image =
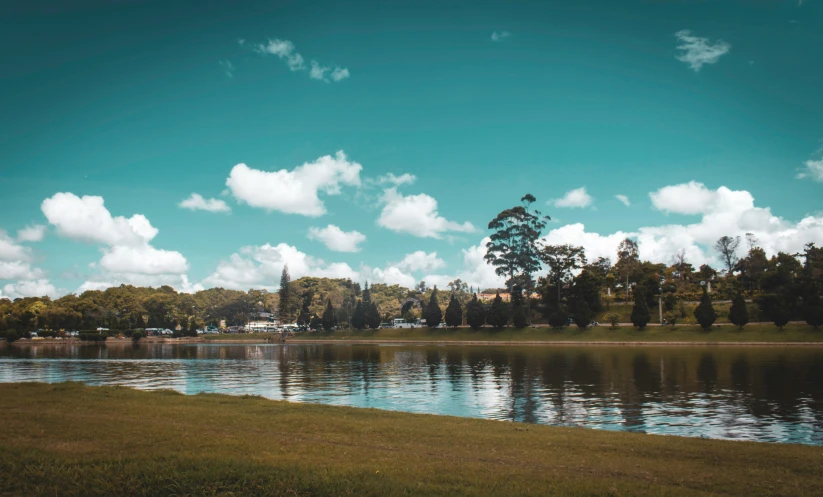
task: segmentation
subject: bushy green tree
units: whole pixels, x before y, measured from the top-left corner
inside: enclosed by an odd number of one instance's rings
[[[774,323],[778,328],[782,330],[783,326],[789,322],[792,314],[792,307],[784,295],[776,294],[764,294],[757,297],[757,302],[763,315],[770,321]]]
[[[523,303],[523,297],[521,288],[519,286],[515,286],[511,294],[511,311],[512,323],[514,327],[520,329],[525,328],[528,324],[525,307]]]
[[[142,331],[134,331],[132,334],[132,340],[135,342],[137,342],[144,337],[144,335]]]
[[[375,329],[379,328],[381,320],[378,307],[376,303],[372,301],[368,305],[364,304],[366,317],[366,325],[371,329]]]
[[[330,298],[329,298],[324,312],[322,318],[322,325],[325,331],[330,331],[333,329],[336,324],[335,311]]]
[[[477,295],[473,294],[472,300],[467,304],[466,315],[468,325],[472,327],[475,330],[480,329],[485,323],[485,311],[482,303],[477,300]]]
[[[435,287],[432,292],[429,303],[426,308],[425,313],[425,319],[426,323],[429,328],[435,328],[442,322],[442,312],[438,303],[438,289]]]
[[[807,323],[817,329],[823,324],[823,306],[816,285],[812,285],[805,300],[803,310],[803,317]]]
[[[457,299],[452,293],[449,304],[446,310],[445,317],[445,321],[447,326],[455,328],[461,325],[462,323],[463,312],[462,307]]]
[[[593,318],[593,312],[591,311],[587,302],[583,299],[576,301],[573,312],[574,323],[580,328],[585,329],[590,325]]]
[[[640,329],[644,329],[650,320],[650,314],[646,299],[645,293],[641,288],[637,288],[634,293],[634,304],[630,318],[634,326]]]
[[[15,330],[9,330],[5,332],[5,338],[7,343],[11,343],[18,340],[20,338]]]
[[[365,329],[366,325],[366,314],[363,302],[358,300],[356,305],[352,314],[351,321],[352,326],[356,329],[361,330]]]
[[[508,307],[502,300],[502,299],[498,293],[493,301],[486,317],[487,322],[492,326],[498,328],[505,327],[508,322]]]
[[[565,327],[567,323],[568,319],[568,314],[565,307],[561,305],[554,308],[554,310],[549,314],[548,319],[549,324],[552,328],[559,329]]]
[[[309,325],[310,329],[317,330],[318,330],[323,326],[323,322],[322,318],[316,315],[313,315],[310,320]]]
[[[729,311],[729,318],[730,322],[742,329],[749,321],[748,309],[742,292],[738,292],[733,300],[732,305]]]
[[[717,316],[712,304],[711,298],[706,288],[704,287],[700,302],[694,311],[694,315],[699,325],[705,330],[709,330],[716,320]]]
[[[301,310],[297,318],[296,323],[300,326],[305,326],[309,325],[311,317],[310,307],[313,299],[313,292],[309,290],[304,294],[303,299]]]
[[[605,316],[606,321],[610,324],[610,328],[613,330],[617,328],[619,324],[620,318],[619,314],[615,313],[610,313]]]

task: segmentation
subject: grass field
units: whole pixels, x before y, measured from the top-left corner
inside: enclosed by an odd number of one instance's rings
[[[556,427],[285,402],[210,394],[188,396],[166,391],[148,392],[119,387],[90,387],[67,382],[62,384],[0,384],[0,406],[5,423],[0,433],[0,495],[534,495],[695,495],[726,494],[769,495],[814,495],[823,487],[823,451],[820,447],[709,440]]]
[[[607,326],[600,326],[582,330],[574,326],[555,330],[547,327],[519,329],[509,328],[498,330],[486,328],[476,331],[469,328],[447,329],[418,328],[414,329],[344,330],[332,332],[299,333],[294,339],[305,340],[362,340],[445,341],[488,341],[492,342],[563,341],[597,342],[602,341],[631,342],[823,342],[823,330],[815,330],[806,324],[789,324],[782,331],[772,324],[752,324],[740,329],[729,325],[713,327],[710,331],[704,331],[698,326],[649,326],[644,331],[627,326],[612,330]],[[241,334],[237,335],[207,335],[206,340],[264,340],[269,334]]]

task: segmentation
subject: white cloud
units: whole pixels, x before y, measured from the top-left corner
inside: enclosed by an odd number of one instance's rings
[[[304,60],[302,56],[295,50],[295,46],[291,41],[276,39],[273,40],[269,39],[268,43],[255,45],[254,49],[259,53],[264,54],[274,55],[286,62],[291,71],[296,71],[305,69]]]
[[[223,70],[225,75],[230,78],[233,78],[235,69],[234,65],[230,61],[226,60],[222,60],[218,62],[220,66]]]
[[[491,36],[492,41],[500,41],[503,39],[511,36],[511,33],[507,31],[499,31],[501,32],[494,31]]]
[[[653,207],[666,213],[689,214],[695,214],[706,213],[716,209],[716,202],[721,198],[727,199],[730,197],[718,195],[721,189],[727,192],[731,191],[723,187],[716,191],[710,190],[702,183],[691,181],[689,183],[667,186],[649,194]],[[732,202],[747,201],[739,196],[731,200]],[[748,192],[739,192],[737,193],[748,195]]]
[[[191,210],[202,210],[212,212],[228,212],[232,210],[223,200],[214,198],[206,199],[199,194],[193,192],[190,196],[179,203],[179,207]]]
[[[0,280],[32,280],[41,278],[45,275],[44,271],[38,268],[32,268],[28,262],[20,261],[4,261],[0,260]]]
[[[311,64],[311,69],[309,75],[311,79],[322,80],[329,82],[325,77],[325,73],[331,69],[328,67],[322,66],[318,63],[312,59]]]
[[[556,207],[565,208],[584,208],[588,206],[593,202],[593,198],[587,193],[585,186],[569,191],[561,198],[549,201],[548,203]]]
[[[415,271],[428,271],[441,268],[445,266],[445,262],[437,256],[436,252],[427,253],[421,250],[406,255],[403,260],[395,265],[398,269],[403,269],[414,272]]]
[[[676,48],[682,52],[675,57],[681,61],[687,63],[695,72],[699,72],[703,65],[708,64],[715,64],[722,56],[730,51],[732,45],[722,40],[714,42],[707,38],[694,36],[689,30],[682,30],[674,34],[680,43]]]
[[[32,226],[28,226],[22,229],[17,232],[17,240],[23,242],[37,242],[42,241],[45,235],[46,226],[42,225],[34,225]]]
[[[45,279],[35,280],[19,281],[16,283],[10,283],[5,285],[0,293],[0,297],[6,297],[12,299],[27,297],[40,297],[44,296],[55,297],[59,294],[55,286]]]
[[[415,175],[409,173],[405,173],[399,176],[392,173],[387,173],[387,174],[380,176],[375,180],[372,180],[376,183],[382,185],[390,184],[391,185],[398,186],[406,184],[413,184],[417,179]]]
[[[0,260],[11,261],[30,261],[32,258],[30,249],[20,245],[5,232],[4,230],[0,229]]]
[[[102,291],[108,288],[112,287],[117,286],[114,282],[96,281],[86,281],[78,287],[75,293],[79,295],[87,291]]]
[[[332,72],[332,79],[336,82],[341,81],[350,77],[350,71],[346,68],[335,67],[335,68]]]
[[[823,158],[816,160],[809,160],[805,162],[805,169],[798,173],[796,177],[800,179],[808,178],[818,182],[823,182]]]
[[[275,55],[281,60],[285,61],[291,71],[301,71],[306,69],[304,58],[296,49],[294,43],[288,40],[274,39],[270,39],[267,43],[254,45],[250,47],[258,53],[266,55]],[[346,79],[350,77],[349,69],[336,66],[332,71],[331,67],[325,66],[315,60],[311,60],[310,65],[309,76],[311,79],[329,82],[326,74],[330,72],[331,79],[336,82]],[[241,39],[237,42],[242,46],[247,46],[245,40]]]
[[[188,269],[188,264],[184,256],[178,252],[157,249],[148,244],[135,246],[119,245],[104,250],[104,254],[100,262],[101,267],[114,273],[130,273],[146,275],[177,274],[185,273]]]
[[[383,283],[389,285],[399,285],[406,288],[413,288],[417,282],[414,276],[406,272],[395,266],[390,266],[383,268],[376,268],[372,269],[366,266],[361,267],[360,273],[363,280],[375,283]]]
[[[384,190],[381,200],[384,206],[377,221],[378,225],[393,231],[407,233],[420,237],[442,238],[443,234],[449,231],[471,233],[477,230],[470,222],[459,223],[450,221],[439,215],[437,208],[437,201],[431,196],[423,194],[405,196],[397,192],[395,186]]]
[[[308,235],[308,239],[320,241],[326,245],[330,250],[341,252],[360,252],[359,244],[363,243],[366,240],[366,236],[357,231],[346,232],[342,230],[337,226],[330,224],[324,228],[310,227]]]
[[[137,285],[156,286],[167,284],[178,287],[184,284],[188,263],[186,259],[180,252],[158,249],[149,243],[159,232],[144,215],[136,214],[129,218],[121,216],[113,217],[105,206],[103,197],[91,196],[79,197],[71,193],[58,193],[42,202],[41,208],[48,221],[57,228],[58,234],[77,240],[105,244],[101,249],[103,255],[99,263],[90,266],[102,268],[105,272],[102,276],[102,281],[123,281]]]
[[[626,206],[629,207],[631,204],[629,199],[626,195],[618,194],[614,197]]]
[[[103,243],[110,245],[135,245],[146,243],[156,236],[158,232],[142,214],[136,214],[128,219],[122,216],[112,217],[109,211],[105,208],[103,198],[98,196],[88,196],[78,197],[71,193],[58,193],[42,201],[41,208],[48,221],[57,228],[58,234],[80,241]]]
[[[769,257],[779,252],[799,253],[807,242],[823,243],[823,217],[808,216],[795,223],[773,215],[769,208],[755,207],[753,195],[746,191],[733,191],[724,186],[712,191],[700,183],[692,182],[684,184],[664,187],[650,194],[654,207],[665,212],[702,215],[701,221],[691,224],[642,227],[633,232],[617,232],[606,235],[585,231],[584,225],[579,223],[564,226],[551,231],[543,239],[544,243],[555,244],[568,243],[585,246],[589,260],[599,257],[608,257],[614,261],[618,244],[626,237],[637,239],[640,258],[657,263],[670,263],[672,256],[682,249],[686,251],[686,259],[696,267],[707,262],[719,268],[720,262],[712,246],[721,236],[743,236],[747,233],[753,233]],[[742,256],[747,248],[741,244],[738,255]]]
[[[335,195],[340,193],[342,185],[359,186],[362,166],[355,162],[349,161],[343,151],[339,151],[333,156],[324,156],[311,163],[306,163],[290,171],[283,169],[271,172],[253,169],[241,163],[234,167],[226,181],[226,185],[237,200],[245,202],[253,207],[263,208],[270,211],[277,210],[282,212],[316,217],[326,213],[325,204],[317,197],[320,190],[328,195]]]
[[[308,276],[358,279],[359,274],[346,263],[326,263],[322,260],[310,256],[294,247],[284,243],[274,246],[267,244],[260,246],[243,246],[238,253],[232,254],[228,260],[220,262],[215,271],[202,282],[205,286],[245,290],[252,288],[262,288],[273,290],[278,287],[283,265],[288,265],[292,279]]]

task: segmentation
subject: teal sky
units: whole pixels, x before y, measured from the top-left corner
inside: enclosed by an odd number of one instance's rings
[[[693,263],[715,261],[709,244],[720,235],[754,233],[768,252],[798,250],[805,242],[823,243],[823,157],[823,5],[818,1],[650,1],[438,2],[208,2],[11,0],[0,10],[0,173],[0,295],[58,294],[124,282],[192,288],[196,286],[276,287],[281,264],[308,255],[305,272],[397,283],[423,279],[439,285],[457,277],[485,287],[495,283],[478,250],[491,217],[530,191],[553,220],[547,241],[583,244],[591,256],[612,254],[619,239],[628,234],[640,240],[642,257],[664,262],[682,248]],[[226,184],[233,167],[240,163],[260,172],[287,171],[338,152],[362,167],[356,180],[319,188],[324,215],[291,214],[285,205],[306,205],[303,197],[283,200],[283,185],[245,195]],[[158,230],[156,236],[143,236],[73,211],[89,203],[60,196],[47,214],[43,201],[59,193],[101,197],[112,217],[142,215]],[[340,252],[306,236],[310,228],[330,225],[365,236],[357,252]],[[230,212],[191,211],[178,205],[192,193],[224,201]],[[413,174],[417,180],[386,193],[391,184],[377,180],[387,174]],[[585,192],[557,205],[545,203],[581,187]],[[329,70],[313,80],[312,60]],[[19,230],[37,225],[46,229],[26,237]],[[335,67],[349,72],[337,82],[332,76]],[[243,178],[245,189],[261,184]],[[628,196],[629,207],[614,197]]]

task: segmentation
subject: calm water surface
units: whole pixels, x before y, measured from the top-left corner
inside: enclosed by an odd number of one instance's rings
[[[354,346],[330,345],[124,344],[8,347],[0,351],[0,382],[36,381],[45,382],[78,381],[95,385],[124,385],[145,389],[169,388],[188,394],[207,392],[262,395],[268,398],[555,425],[580,426],[603,429],[716,438],[823,445],[823,348],[553,347]]]

